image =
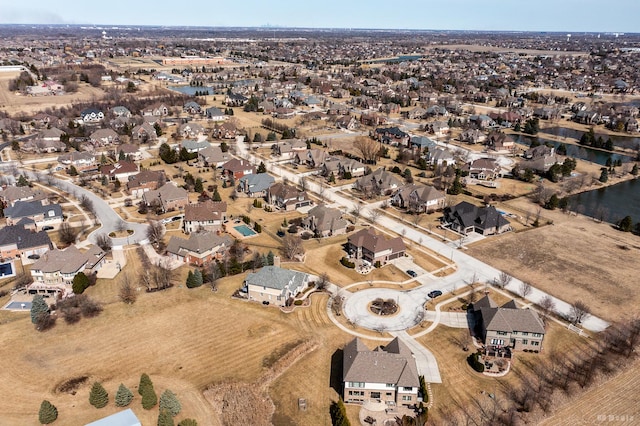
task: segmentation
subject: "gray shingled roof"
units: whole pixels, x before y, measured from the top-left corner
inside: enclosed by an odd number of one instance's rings
[[[193,253],[203,253],[214,248],[222,245],[227,246],[231,245],[231,240],[229,236],[221,236],[217,235],[213,232],[198,232],[190,234],[188,239],[181,238],[176,236],[172,236],[167,246],[167,252],[181,256],[184,256],[190,252]]]
[[[1,229],[0,230],[0,246],[16,243],[18,249],[21,250],[47,245],[51,248],[52,244],[48,234],[45,231],[33,232],[21,226],[16,225],[14,226],[7,226]]]
[[[71,246],[64,250],[60,250],[56,249],[47,251],[44,255],[33,264],[31,268],[33,270],[39,270],[45,273],[51,273],[59,271],[64,274],[69,274],[80,270],[88,261],[88,256],[79,251],[75,246]]]
[[[41,214],[45,214],[45,217],[50,217],[47,212],[51,211],[55,212],[53,217],[62,217],[62,209],[60,205],[56,204],[43,205],[41,201],[18,201],[11,207],[7,207],[4,211],[5,217],[11,218],[16,219],[14,218],[30,217]]]
[[[360,339],[356,338],[346,345],[343,352],[343,382],[389,383],[404,387],[419,387],[419,382],[417,368],[415,360],[410,349],[397,337],[384,348],[377,348],[371,352]]]
[[[245,281],[248,285],[264,286],[265,287],[280,290],[284,290],[287,285],[292,282],[290,289],[299,287],[307,276],[304,273],[281,268],[274,266],[265,266],[257,272],[248,274]]]

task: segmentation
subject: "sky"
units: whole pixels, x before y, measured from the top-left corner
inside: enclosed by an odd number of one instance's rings
[[[259,27],[264,26],[326,28],[366,28],[507,31],[612,32],[640,32],[640,1],[636,0],[395,0],[323,0],[317,1],[293,0],[193,0],[182,2],[174,0],[136,1],[113,0],[95,3],[66,0],[31,0],[25,3],[12,0],[0,0],[0,24],[80,24],[113,25],[222,26],[232,27],[239,26]]]

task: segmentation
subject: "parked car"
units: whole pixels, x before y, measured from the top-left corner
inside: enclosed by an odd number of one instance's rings
[[[38,254],[32,254],[28,256],[28,259],[36,260],[40,258],[40,255]]]
[[[428,295],[431,299],[438,297],[442,295],[442,291],[438,290],[436,290],[429,292]]]
[[[55,228],[52,226],[45,226],[41,228],[43,229],[41,230],[46,231],[52,230]]]
[[[262,304],[266,306],[267,306],[271,303],[268,301],[263,301]]]
[[[407,270],[406,273],[410,276],[415,278],[416,276],[417,278],[417,273],[415,271],[411,270]]]

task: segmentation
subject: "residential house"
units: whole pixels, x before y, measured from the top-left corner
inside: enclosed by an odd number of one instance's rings
[[[375,194],[376,195],[388,195],[402,185],[402,180],[395,174],[383,168],[378,168],[372,173],[362,177],[355,182],[355,188],[368,196]]]
[[[377,235],[372,226],[361,230],[349,236],[347,244],[347,252],[352,258],[359,259],[366,261],[373,265],[379,262],[382,266],[390,261],[404,256],[406,249],[405,245],[401,237],[387,239],[382,235]]]
[[[274,144],[272,147],[272,153],[277,156],[284,160],[293,160],[298,153],[303,152],[307,150],[307,145],[305,141],[299,140],[289,140]]]
[[[39,139],[46,141],[60,141],[62,136],[66,133],[65,132],[57,128],[53,127],[52,128],[48,128],[41,131],[38,135]]]
[[[220,167],[231,159],[229,152],[223,152],[219,146],[209,146],[198,152],[198,159],[207,167]]]
[[[437,146],[437,143],[433,140],[427,137],[421,136],[413,136],[409,142],[409,146],[415,149],[419,149],[422,153],[426,148],[427,150]]]
[[[129,193],[135,198],[140,198],[146,192],[153,190],[155,190],[166,182],[166,176],[162,170],[157,171],[149,170],[143,170],[138,173],[129,177],[126,186]]]
[[[120,138],[118,134],[112,129],[99,129],[95,131],[90,135],[90,140],[95,146],[99,146],[110,145],[115,143],[119,143]]]
[[[302,220],[302,228],[308,230],[318,236],[325,237],[345,234],[348,224],[346,220],[342,218],[342,211],[334,208],[330,208],[323,204],[320,204],[309,211],[307,217]]]
[[[201,230],[212,231],[216,231],[222,228],[223,224],[227,219],[226,213],[227,211],[227,202],[207,200],[199,203],[190,203],[185,205],[184,212],[183,228],[186,233],[192,233]]]
[[[486,346],[493,348],[509,348],[516,351],[526,350],[541,351],[545,333],[544,324],[535,310],[531,309],[518,309],[514,299],[499,307],[488,295],[473,304],[473,309],[476,316],[477,332],[480,338],[484,341]]]
[[[162,103],[158,103],[147,107],[142,109],[141,113],[142,117],[147,116],[161,117],[169,115],[169,109],[166,105]]]
[[[62,152],[67,148],[66,144],[58,140],[52,140],[32,139],[21,144],[20,150],[24,152],[35,153],[49,153]]]
[[[368,126],[377,126],[382,125],[386,123],[386,119],[381,115],[374,113],[368,113],[370,114],[363,113],[360,118],[360,121],[363,125]]]
[[[96,108],[87,108],[81,112],[81,118],[84,123],[97,123],[104,119],[104,113]]]
[[[425,157],[426,162],[433,166],[438,166],[455,165],[455,158],[452,152],[447,149],[435,146],[429,149]]]
[[[187,152],[191,154],[196,153],[207,148],[211,146],[211,145],[208,141],[184,140],[180,142],[180,149],[184,148]]]
[[[58,162],[68,169],[73,166],[78,172],[80,172],[97,169],[97,164],[95,156],[93,154],[84,152],[78,152],[74,151],[74,152],[67,153],[60,155],[57,159]]]
[[[183,188],[177,187],[175,183],[171,182],[168,182],[156,190],[151,190],[146,192],[142,195],[142,199],[147,206],[159,206],[163,212],[172,211],[184,208],[188,203],[188,192]]]
[[[216,107],[210,107],[205,110],[205,117],[210,120],[217,121],[223,121],[227,118],[223,111]]]
[[[496,210],[494,206],[478,207],[465,201],[451,207],[444,208],[444,215],[442,220],[444,225],[461,234],[465,235],[471,232],[475,232],[485,235],[499,234],[511,230],[510,222]]]
[[[22,258],[23,263],[29,260],[29,256],[41,256],[50,249],[53,249],[53,245],[46,231],[35,231],[19,225],[11,225],[0,228],[0,257],[4,259],[15,258]]]
[[[444,137],[450,133],[450,128],[449,124],[445,121],[437,121],[431,123],[425,124],[425,131],[438,137]]]
[[[411,183],[403,186],[397,189],[391,196],[391,204],[400,208],[404,208],[412,212],[419,213],[436,211],[444,208],[446,196],[444,192],[438,190],[431,186],[418,183]]]
[[[234,242],[228,235],[218,235],[217,233],[209,231],[192,232],[187,239],[176,236],[171,237],[167,246],[167,254],[170,258],[201,267],[209,264],[223,257],[225,253]]]
[[[335,156],[324,160],[321,173],[324,176],[329,177],[332,172],[338,177],[344,179],[357,178],[365,175],[367,169],[366,165],[357,160],[340,156]]]
[[[487,137],[485,144],[489,149],[498,152],[511,152],[515,147],[515,142],[511,136],[507,135],[503,132],[497,131],[491,131]]]
[[[398,127],[394,126],[395,127],[381,128],[376,128],[374,135],[375,139],[385,144],[389,144],[395,146],[407,146],[409,142],[410,138],[409,134],[399,129]]]
[[[481,143],[485,141],[487,137],[485,133],[478,129],[468,129],[462,131],[459,137],[460,141],[465,142],[471,144]]]
[[[462,169],[464,171],[468,171],[470,178],[483,181],[494,180],[501,177],[501,168],[499,164],[495,159],[489,158],[480,158],[465,165]]]
[[[245,194],[249,197],[267,197],[269,188],[275,183],[275,179],[267,173],[260,173],[256,174],[252,174],[246,175],[240,178],[238,184],[238,191],[239,191]]]
[[[16,201],[13,206],[4,209],[4,214],[7,226],[19,224],[17,223],[26,218],[34,221],[37,228],[41,228],[44,226],[52,226],[57,225],[63,222],[63,214],[61,206],[57,204],[46,204],[39,200],[35,201]]]
[[[41,292],[49,293],[54,292],[61,292],[63,296],[72,292],[72,285],[74,277],[80,272],[87,274],[91,274],[98,271],[105,262],[105,252],[95,246],[91,246],[88,251],[82,252],[76,246],[72,245],[63,250],[56,249],[47,251],[31,266],[30,273],[34,282],[27,287],[28,292],[33,294]]]
[[[336,119],[335,122],[335,126],[339,129],[353,130],[357,128],[358,126],[358,122],[354,116],[348,115],[344,115],[346,116],[341,116]]]
[[[213,130],[212,135],[215,139],[234,139],[240,134],[237,128],[234,124],[229,122],[224,122],[226,123],[216,125]]]
[[[397,337],[385,346],[370,350],[358,336],[347,344],[343,351],[343,383],[344,387],[343,398],[346,403],[381,402],[391,406],[398,405],[416,405],[418,401],[418,392],[420,385],[415,357],[405,343]]]
[[[133,144],[122,144],[117,149],[118,158],[124,157],[125,160],[130,161],[142,161],[142,152],[139,145]]]
[[[480,129],[484,129],[489,128],[497,126],[496,125],[495,121],[490,118],[489,116],[485,115],[471,115],[469,118],[469,122],[473,123]]]
[[[242,159],[237,159],[233,158],[222,165],[223,173],[228,178],[232,177],[237,180],[246,175],[255,174],[255,167],[251,163],[246,160]]]
[[[123,106],[115,106],[117,107],[113,107],[111,111],[114,117],[116,118],[120,117],[125,118],[130,118],[132,115],[131,111],[127,108]]]
[[[187,101],[183,106],[183,112],[188,113],[193,115],[202,113],[202,108],[197,102],[193,101]]]
[[[122,160],[114,164],[100,166],[100,172],[102,176],[106,176],[111,181],[117,180],[125,184],[129,179],[129,177],[134,175],[138,173],[139,171],[138,165],[134,162]]]
[[[201,125],[197,123],[188,122],[180,125],[177,130],[177,132],[181,137],[186,138],[197,138],[202,136],[206,134],[206,129]]]
[[[157,134],[154,126],[146,122],[142,124],[135,126],[132,130],[132,139],[141,143],[145,143],[157,140]]]
[[[328,153],[324,150],[320,149],[309,149],[303,152],[297,152],[293,160],[294,164],[304,164],[313,169],[321,167],[324,163],[326,158],[328,157]]]
[[[281,210],[292,211],[302,207],[310,206],[312,202],[307,195],[306,191],[300,190],[293,186],[281,182],[272,184],[268,189],[267,194],[267,202]]]
[[[39,190],[35,190],[28,186],[8,186],[0,191],[0,198],[1,206],[4,208],[12,206],[18,201],[29,201],[40,200],[46,202],[47,198],[45,193]]]
[[[246,278],[244,283],[246,292],[250,300],[261,302],[269,302],[281,306],[285,306],[290,299],[294,298],[308,286],[309,280],[309,276],[301,272],[285,269],[275,266],[266,266],[254,273],[249,273]]]
[[[246,104],[249,100],[248,98],[240,94],[235,93],[233,92],[229,92],[226,97],[225,100],[225,105],[229,107],[240,107]]]
[[[524,160],[519,163],[519,167],[521,170],[530,169],[539,173],[543,173],[547,171],[555,164],[559,162],[559,159],[555,152],[555,148],[544,145],[540,145],[535,147],[531,148],[524,152]]]
[[[427,110],[423,108],[419,107],[416,107],[407,112],[407,118],[411,120],[420,119],[425,118],[427,114]]]

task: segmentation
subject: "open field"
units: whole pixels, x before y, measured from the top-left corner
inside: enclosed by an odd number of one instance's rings
[[[8,87],[11,80],[18,76],[18,73],[0,73],[0,109],[12,114],[18,114],[23,113],[28,114],[43,110],[47,108],[65,106],[73,103],[90,101],[94,99],[98,99],[104,97],[104,91],[99,88],[93,87],[85,83],[79,83],[78,92],[57,96],[30,96],[16,95],[16,93],[9,91]]]
[[[604,423],[616,425],[630,425],[637,424],[640,419],[640,406],[638,399],[640,391],[640,382],[638,378],[640,374],[640,359],[636,359],[625,371],[595,386],[580,397],[570,403],[566,404],[553,415],[540,424],[543,425],[566,426],[573,425],[587,425],[599,423]]]
[[[488,239],[471,245],[467,253],[520,279],[525,280],[534,286],[570,303],[578,299],[586,301],[595,314],[609,320],[617,320],[636,312],[640,297],[637,291],[636,273],[640,249],[640,240],[633,234],[618,232],[605,223],[598,223],[588,217],[567,215],[559,211],[544,211],[544,215],[553,221],[554,225],[505,235],[497,239]]]

